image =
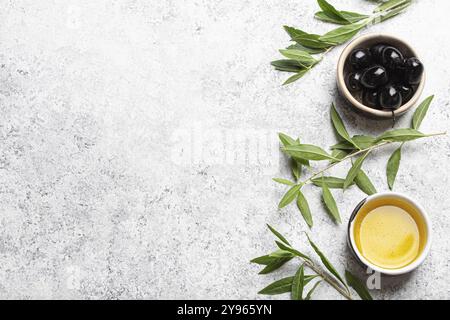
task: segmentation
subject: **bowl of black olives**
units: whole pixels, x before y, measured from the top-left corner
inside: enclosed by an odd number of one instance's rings
[[[357,110],[368,116],[380,118],[390,118],[402,115],[417,103],[423,90],[425,82],[425,74],[423,65],[415,52],[405,41],[393,36],[382,34],[368,34],[357,38],[344,49],[338,62],[337,81],[339,91],[350,103]]]

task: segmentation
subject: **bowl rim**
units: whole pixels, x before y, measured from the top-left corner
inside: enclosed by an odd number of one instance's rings
[[[385,33],[368,33],[360,36],[356,38],[347,45],[342,52],[339,58],[337,66],[337,80],[338,88],[351,105],[359,110],[372,115],[383,118],[392,118],[392,112],[373,109],[364,105],[355,98],[348,89],[345,83],[344,72],[345,63],[349,55],[356,47],[369,40],[380,38],[380,42],[389,42],[390,39],[400,43],[408,49],[415,57],[419,57],[417,53],[405,40],[393,35]],[[421,81],[418,86],[416,91],[412,98],[406,103],[393,112],[395,116],[400,116],[406,112],[417,103],[423,92],[426,80],[426,74],[424,69]]]
[[[404,194],[395,192],[382,192],[369,196],[357,205],[348,223],[348,239],[350,248],[359,260],[365,265],[375,271],[388,275],[400,275],[408,273],[419,267],[424,262],[430,251],[432,240],[432,234],[431,221],[425,209],[416,201],[410,197]],[[357,215],[363,206],[370,202],[383,197],[388,197],[396,197],[408,202],[415,207],[423,219],[426,228],[427,236],[426,243],[420,255],[411,263],[399,269],[386,269],[373,264],[366,259],[359,251],[356,245],[354,237],[354,222]]]

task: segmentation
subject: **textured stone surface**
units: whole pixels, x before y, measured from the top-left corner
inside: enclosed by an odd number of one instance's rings
[[[292,263],[273,275],[257,276],[258,267],[248,263],[250,259],[273,249],[272,236],[266,231],[265,222],[274,225],[300,247],[306,249],[302,231],[307,230],[294,206],[278,211],[276,206],[285,188],[271,183],[271,176],[290,176],[285,160],[273,146],[277,130],[300,135],[304,141],[326,146],[336,141],[329,123],[329,104],[335,99],[351,133],[380,133],[391,125],[365,119],[351,112],[337,96],[333,73],[340,48],[329,53],[322,63],[299,83],[284,88],[279,85],[287,75],[273,71],[268,62],[278,57],[277,49],[286,45],[288,39],[281,26],[287,24],[322,33],[332,27],[311,19],[317,7],[314,1],[143,1],[44,1],[1,1],[0,24],[0,298],[262,298],[255,293],[271,281],[296,271]],[[450,299],[449,266],[449,137],[407,144],[396,188],[418,199],[431,213],[435,234],[432,252],[422,267],[408,276],[382,280],[382,290],[373,294],[379,299]],[[423,124],[423,132],[447,131],[450,115],[448,17],[450,1],[420,0],[404,15],[369,30],[396,34],[408,40],[420,53],[429,73],[425,94],[436,93],[436,100]],[[363,272],[346,250],[345,225],[335,226],[322,209],[317,188],[305,188],[316,220],[312,236],[341,271],[345,266],[359,273]],[[385,190],[384,165],[392,149],[377,152],[364,166],[379,190]],[[345,222],[353,206],[364,196],[353,188],[344,194],[334,191]],[[337,1],[342,8],[369,11],[372,5],[366,0]],[[317,290],[316,299],[340,298],[324,285]],[[259,150],[244,138],[259,137]],[[343,176],[348,168],[344,164],[332,172]],[[399,126],[409,124],[411,113],[399,120]]]

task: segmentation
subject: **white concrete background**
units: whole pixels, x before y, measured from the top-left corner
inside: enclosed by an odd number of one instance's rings
[[[248,261],[275,248],[264,223],[276,226],[301,249],[308,251],[302,231],[307,230],[294,205],[278,212],[277,204],[285,189],[271,181],[272,176],[290,177],[285,159],[277,152],[271,157],[260,157],[258,161],[275,160],[266,170],[248,154],[245,164],[223,160],[224,134],[238,135],[241,130],[255,130],[272,139],[279,130],[302,137],[303,141],[327,147],[336,141],[329,120],[329,104],[335,99],[351,133],[379,134],[390,125],[365,119],[351,112],[337,96],[334,80],[336,60],[342,48],[332,51],[318,67],[300,82],[287,87],[279,86],[287,75],[273,71],[268,62],[279,57],[276,51],[289,43],[281,25],[287,24],[322,33],[333,27],[314,20],[316,1],[162,1],[134,0],[112,1],[0,1],[0,298],[6,298],[159,299],[262,298],[257,291],[274,280],[294,273],[294,263],[271,275],[257,276],[259,268]],[[435,233],[432,253],[420,269],[406,277],[383,280],[382,290],[373,293],[378,299],[450,299],[449,266],[449,169],[450,145],[448,136],[407,144],[396,189],[417,198],[430,212]],[[450,1],[417,0],[407,13],[381,25],[374,26],[369,31],[388,32],[407,39],[420,53],[429,73],[425,94],[437,94],[423,127],[424,132],[446,131],[449,123],[450,45],[448,38]],[[345,224],[353,206],[364,197],[357,189],[335,193],[345,223],[336,227],[326,215],[320,202],[317,188],[305,188],[316,220],[311,235],[341,271],[346,267],[360,274],[362,270],[345,249]],[[377,152],[364,166],[379,190],[386,190],[384,166],[392,149]],[[341,8],[370,12],[372,3],[359,0],[332,1]],[[341,298],[324,285],[317,290],[317,299]],[[342,164],[332,174],[343,176],[348,168]],[[408,126],[410,113],[400,120],[397,126]],[[244,152],[252,149],[244,143]]]

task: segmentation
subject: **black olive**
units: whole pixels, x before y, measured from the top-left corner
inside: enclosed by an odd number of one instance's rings
[[[369,66],[372,62],[371,54],[369,50],[367,49],[363,49],[359,48],[361,49],[356,49],[351,53],[350,58],[350,63],[352,66],[354,70],[360,70]]]
[[[385,44],[380,43],[371,47],[370,50],[372,57],[372,58],[375,62],[380,63],[382,62],[382,54],[383,50],[388,46]]]
[[[400,92],[395,86],[391,85],[388,85],[384,87],[379,91],[379,101],[380,105],[383,109],[394,110],[398,109],[402,104],[402,97]]]
[[[379,103],[379,99],[378,92],[375,90],[366,90],[363,92],[362,99],[362,103],[366,106],[375,109],[380,109]]]
[[[347,88],[351,91],[358,91],[362,89],[360,80],[361,78],[361,73],[357,72],[355,73],[351,73],[347,76],[346,80],[346,84]]]
[[[407,59],[406,60],[404,65],[405,71],[405,80],[408,84],[412,85],[416,85],[420,83],[424,69],[423,65],[420,61],[420,60],[414,57]]]
[[[386,68],[393,69],[399,68],[403,63],[404,59],[402,53],[397,49],[391,46],[390,46],[383,48],[382,55],[382,65],[386,67]]]
[[[414,90],[411,86],[407,85],[400,85],[398,88],[402,97],[402,102],[405,103],[411,99],[414,94]]]
[[[365,87],[369,89],[374,89],[381,86],[385,85],[389,80],[387,72],[385,68],[381,66],[377,65],[374,66],[369,68],[364,71],[361,78],[361,84]]]

